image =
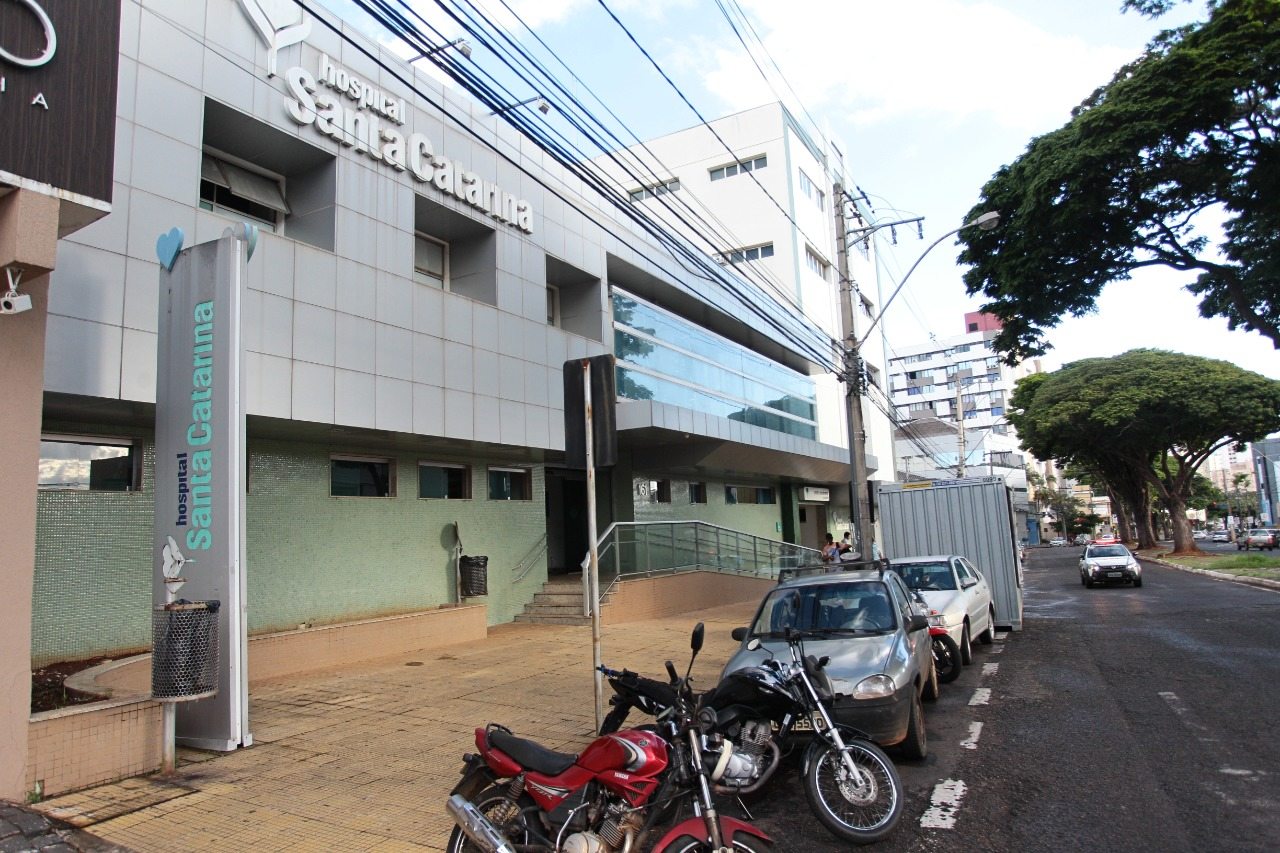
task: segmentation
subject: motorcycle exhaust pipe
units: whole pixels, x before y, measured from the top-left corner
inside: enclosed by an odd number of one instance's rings
[[[515,853],[515,849],[500,831],[470,802],[455,793],[447,800],[446,809],[450,816],[472,842],[487,853]]]

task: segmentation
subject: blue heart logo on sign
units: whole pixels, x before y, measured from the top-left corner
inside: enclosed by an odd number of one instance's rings
[[[158,259],[167,271],[171,271],[177,257],[182,250],[184,239],[184,232],[179,227],[174,227],[157,238],[156,248]]]

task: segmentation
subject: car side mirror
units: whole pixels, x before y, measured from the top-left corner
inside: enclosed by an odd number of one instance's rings
[[[699,652],[703,646],[705,630],[703,622],[698,622],[693,630],[691,637],[691,648],[694,653]]]
[[[912,614],[909,619],[907,627],[908,633],[912,633],[929,628],[929,621],[927,616],[920,614]]]
[[[746,638],[748,630],[747,627],[737,627],[731,630],[731,636],[734,641],[741,642]]]

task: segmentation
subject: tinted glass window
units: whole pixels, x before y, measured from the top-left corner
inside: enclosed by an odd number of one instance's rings
[[[915,563],[900,565],[894,567],[909,588],[915,590],[927,591],[940,590],[953,590],[957,589],[956,581],[949,563],[945,561],[926,563]]]
[[[384,460],[368,460],[335,459],[331,461],[331,496],[387,497],[391,495],[391,478],[389,462]]]
[[[1097,558],[1104,557],[1120,557],[1127,556],[1129,552],[1123,545],[1105,545],[1103,546],[1093,546],[1089,548],[1088,556]]]
[[[777,636],[787,627],[803,630],[835,629],[877,631],[891,630],[897,625],[893,614],[895,607],[884,584],[877,581],[811,586],[775,590],[766,598],[752,631],[752,635]]]

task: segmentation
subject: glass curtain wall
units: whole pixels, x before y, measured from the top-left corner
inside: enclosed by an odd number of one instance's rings
[[[816,439],[816,395],[813,382],[807,377],[616,288],[611,293],[614,324],[614,348],[617,361],[617,394],[622,399],[658,401],[809,439]]]

